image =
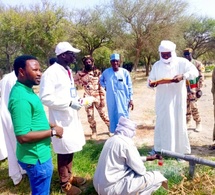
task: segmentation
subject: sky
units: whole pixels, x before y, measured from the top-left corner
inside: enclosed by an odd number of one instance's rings
[[[105,0],[49,0],[49,1],[57,4],[58,5],[65,5],[65,7],[78,8],[84,8],[88,6],[96,5],[105,2]],[[33,4],[41,2],[41,0],[22,0],[24,1],[16,0],[0,0],[0,2],[1,2],[6,5],[21,5],[19,4],[26,5]]]
[[[197,15],[203,16],[207,16],[212,18],[215,19],[215,0],[187,0],[188,4],[189,2],[191,13],[195,13]]]
[[[189,5],[190,5],[189,12],[198,15],[203,16],[207,16],[215,19],[215,0],[186,0]],[[108,0],[48,0],[58,4],[56,5],[65,5],[65,7],[70,8],[68,7],[75,8],[85,8],[91,6],[102,4],[106,2],[108,2]],[[13,5],[11,6],[23,4],[24,5],[35,4],[33,3],[41,2],[41,0],[26,0],[22,1],[18,0],[0,0],[0,2],[1,2],[6,5]]]

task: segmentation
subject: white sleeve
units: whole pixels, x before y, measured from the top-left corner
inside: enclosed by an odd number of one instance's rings
[[[191,80],[194,79],[199,76],[199,74],[198,70],[195,65],[190,62],[187,60],[186,65],[186,71],[185,69],[186,72],[182,75],[186,78],[185,79]]]
[[[126,162],[127,164],[132,170],[141,175],[144,175],[146,172],[146,167],[145,167],[143,162],[137,149],[136,146],[133,146],[129,145],[129,146],[126,150],[126,158],[127,156]]]
[[[148,161],[147,160],[147,157],[145,156],[141,156],[141,160],[144,162]]]

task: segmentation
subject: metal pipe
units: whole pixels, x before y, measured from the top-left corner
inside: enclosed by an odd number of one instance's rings
[[[178,158],[188,161],[189,161],[189,174],[192,178],[193,177],[195,170],[195,165],[198,164],[206,165],[208,166],[215,167],[215,162],[213,161],[211,161],[197,157],[196,157],[193,155],[186,155],[174,152],[169,151],[167,150],[163,150],[162,148],[161,153],[162,155],[171,157]]]

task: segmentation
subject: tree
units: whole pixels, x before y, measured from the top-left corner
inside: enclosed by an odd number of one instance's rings
[[[108,13],[104,11],[104,8],[97,6],[97,7],[93,9],[81,10],[77,10],[75,20],[75,26],[73,29],[73,36],[77,38],[78,44],[82,46],[82,51],[84,54],[88,54],[92,56],[95,50],[102,47],[108,46],[110,45],[112,41],[112,37],[114,36],[115,32],[115,26],[111,18],[110,19],[108,15],[105,14]]]
[[[57,7],[53,4],[48,3],[50,2],[43,1],[42,6],[38,5],[31,6],[30,10],[26,11],[25,16],[26,14],[26,24],[23,26],[25,39],[22,43],[22,52],[25,53],[30,53],[30,54],[38,57],[42,62],[47,63],[49,58],[53,56],[54,49],[57,43],[60,41],[69,39],[68,31],[65,30],[72,26],[66,19],[66,11],[61,7]]]
[[[12,63],[15,57],[20,54],[28,54],[36,56],[40,61],[42,65],[48,62],[49,58],[54,55],[54,49],[56,45],[59,41],[67,40],[69,41],[70,37],[68,32],[71,28],[71,23],[66,19],[67,14],[66,10],[62,7],[58,7],[45,0],[40,4],[31,5],[28,9],[22,6],[9,7],[9,8],[4,7],[0,7],[1,10],[0,15],[0,36],[1,40],[0,44],[1,52],[0,54],[1,58],[1,69],[4,73],[12,71]]]
[[[25,16],[20,14],[20,12],[21,8],[15,7],[17,8],[11,8],[7,9],[3,6],[0,15],[0,35],[1,43],[0,41],[1,55],[2,62],[1,65],[1,69],[5,71],[2,72],[6,73],[11,72],[13,68],[12,66],[12,62],[15,57],[20,53],[22,42],[24,38],[23,33],[24,35],[24,29],[22,28],[25,24]]]
[[[177,23],[185,10],[185,8],[187,5],[184,1],[178,0],[163,0],[165,1],[157,0],[152,1],[150,0],[140,0],[136,1],[130,0],[113,0],[112,4],[113,14],[115,14],[122,19],[125,24],[124,26],[126,27],[125,31],[130,33],[134,37],[130,45],[135,51],[135,56],[134,69],[136,69],[139,62],[140,58],[143,53],[144,48],[147,48],[147,55],[144,55],[147,60],[147,70],[146,74],[148,75],[149,68],[151,59],[155,56],[155,49],[151,47],[157,44],[156,49],[161,40],[166,38],[170,39],[174,34],[176,32],[175,28]]]
[[[194,58],[198,58],[205,55],[210,56],[211,51],[214,55],[215,49],[215,20],[205,17],[201,17],[199,18],[193,18],[190,22],[187,28],[185,29],[184,34],[184,38],[186,42],[186,47],[189,47],[193,49]]]

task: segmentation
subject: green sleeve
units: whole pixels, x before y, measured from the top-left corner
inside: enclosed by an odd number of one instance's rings
[[[11,115],[13,123],[15,135],[23,135],[28,133],[31,129],[32,110],[32,107],[28,101],[24,100],[20,99],[22,100],[15,100],[12,105],[11,108]]]

